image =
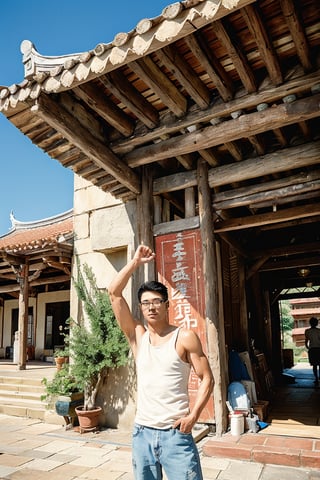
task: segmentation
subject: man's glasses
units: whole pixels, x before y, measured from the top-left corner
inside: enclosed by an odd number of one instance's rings
[[[156,298],[151,301],[147,300],[142,301],[141,304],[142,308],[148,308],[152,305],[153,307],[158,308],[162,305],[161,304],[166,302],[166,300],[160,298]]]

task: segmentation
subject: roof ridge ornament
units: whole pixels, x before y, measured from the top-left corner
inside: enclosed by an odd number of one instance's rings
[[[14,231],[40,227],[50,225],[66,220],[71,217],[72,217],[73,213],[73,209],[68,210],[68,211],[49,217],[40,220],[30,221],[20,221],[15,218],[12,210],[10,213],[10,220],[12,225],[10,231],[11,234]]]
[[[23,55],[24,75],[26,79],[31,79],[36,74],[44,72],[49,72],[52,70],[57,69],[61,64],[64,68],[66,64],[68,67],[72,61],[71,65],[79,62],[80,58],[83,53],[79,53],[69,54],[58,56],[45,56],[40,54],[37,50],[34,44],[29,40],[23,40],[20,46],[20,50]]]

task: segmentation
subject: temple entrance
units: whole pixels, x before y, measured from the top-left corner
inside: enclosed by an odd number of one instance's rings
[[[266,434],[294,436],[308,438],[320,438],[320,412],[319,408],[320,400],[320,388],[315,388],[312,367],[307,363],[299,363],[289,369],[285,369],[284,373],[293,381],[276,388],[274,397],[272,402],[267,420],[268,426],[265,430]]]
[[[45,349],[53,350],[64,346],[64,335],[66,332],[65,328],[66,326],[66,322],[70,315],[70,302],[56,302],[52,303],[46,303],[46,314],[45,337]]]

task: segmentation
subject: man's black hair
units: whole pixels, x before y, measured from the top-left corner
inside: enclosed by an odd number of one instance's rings
[[[311,317],[309,321],[311,327],[316,327],[318,324],[318,319],[315,317]]]
[[[144,283],[140,286],[140,287],[137,294],[138,296],[139,304],[141,301],[141,297],[143,293],[148,291],[160,293],[164,301],[168,301],[168,291],[166,286],[160,282],[156,281],[149,281]]]

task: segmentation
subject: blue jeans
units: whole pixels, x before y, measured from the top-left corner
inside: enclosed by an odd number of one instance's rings
[[[178,429],[169,429],[163,430],[151,428],[135,424],[133,429],[132,444],[132,460],[135,480],[162,480],[163,476],[162,467],[168,479],[169,480],[203,480],[201,469],[199,454],[193,438],[192,434],[181,433]]]

